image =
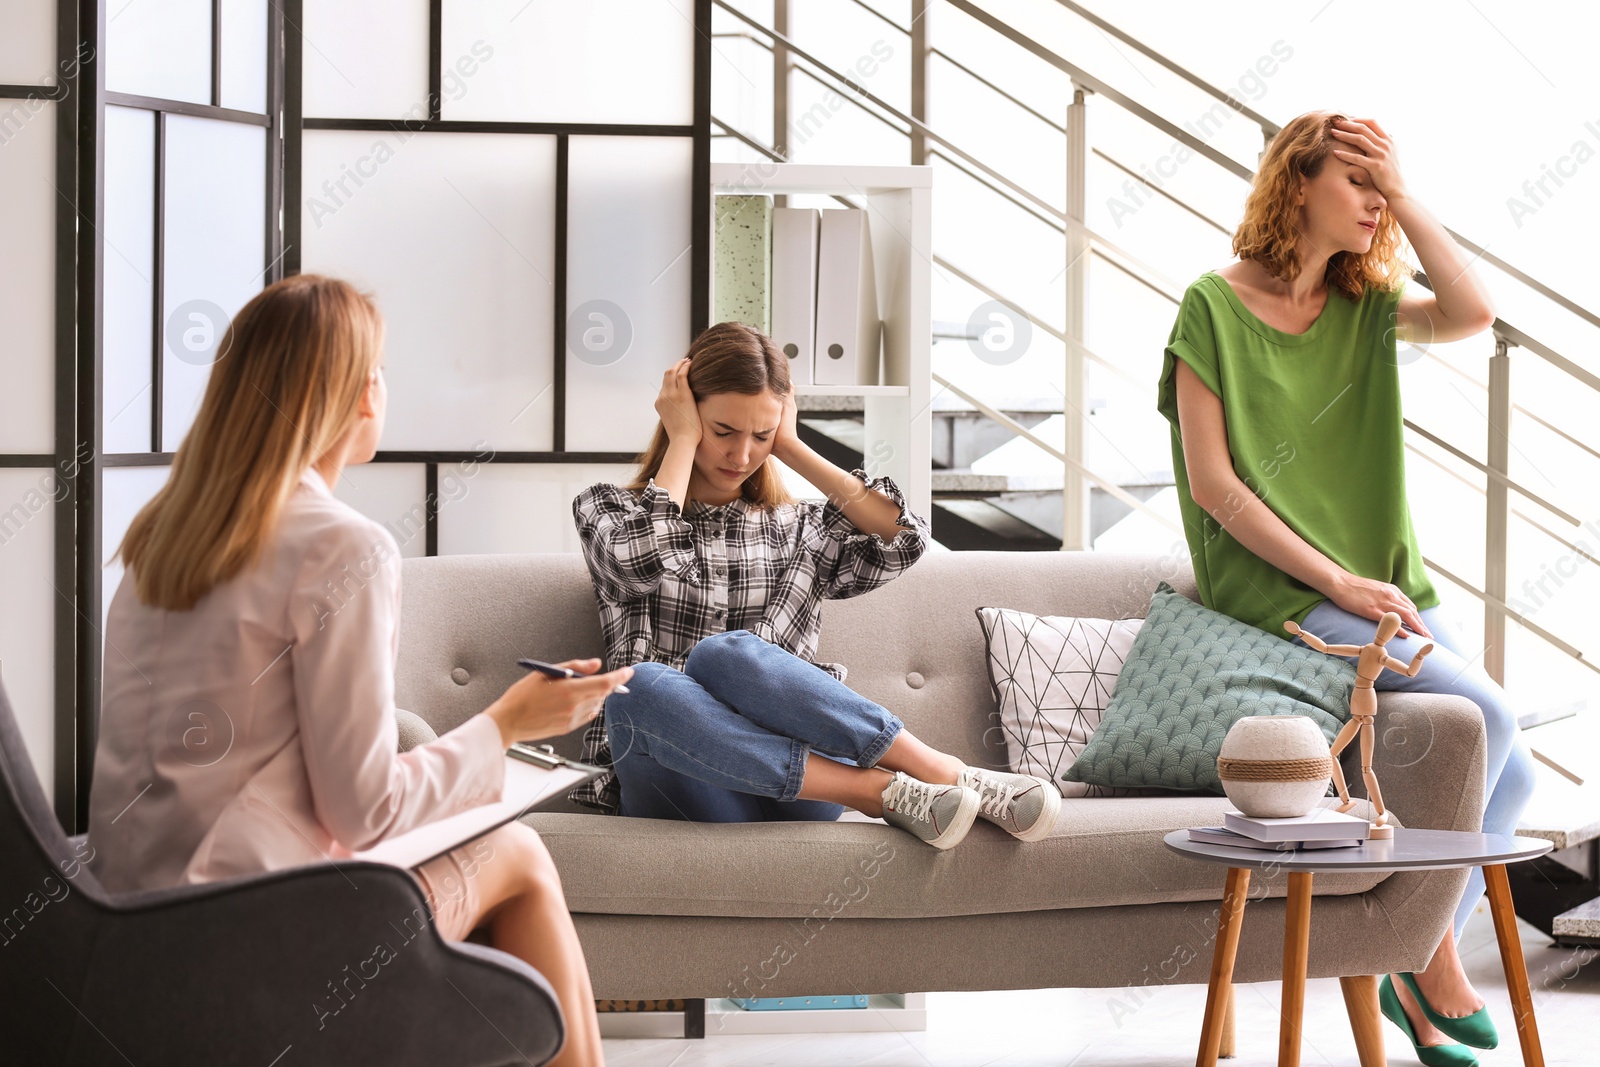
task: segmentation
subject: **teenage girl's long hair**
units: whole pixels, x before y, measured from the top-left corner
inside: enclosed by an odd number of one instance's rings
[[[382,353],[383,320],[371,300],[344,281],[313,275],[297,275],[273,284],[256,295],[236,315],[226,330],[195,422],[176,453],[167,483],[135,517],[118,551],[135,581],[136,594],[146,605],[176,611],[189,610],[210,591],[256,562],[273,532],[285,502],[310,464],[331,450],[358,420],[359,406]]]
[[[780,399],[787,397],[792,389],[787,358],[772,339],[744,323],[725,322],[707,328],[692,343],[687,356],[691,360],[687,383],[696,401],[722,392],[756,396],[768,391]],[[742,499],[755,507],[770,508],[794,502],[770,457],[741,484]],[[638,471],[627,489],[642,491],[660,470],[670,440],[663,426],[658,422],[648,448],[638,458]]]
[[[1331,135],[1334,123],[1347,118],[1339,113],[1323,111],[1301,115],[1282,128],[1267,147],[1246,202],[1243,217],[1233,237],[1233,252],[1242,259],[1255,260],[1275,278],[1292,281],[1300,271],[1297,197],[1301,179],[1318,177],[1333,148],[1351,148]],[[1370,249],[1361,255],[1344,250],[1330,257],[1324,277],[1328,286],[1351,300],[1359,300],[1368,289],[1394,290],[1411,274],[1401,255],[1403,233],[1392,212],[1382,211]]]

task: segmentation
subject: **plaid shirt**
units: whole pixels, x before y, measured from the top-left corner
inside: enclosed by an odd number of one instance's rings
[[[890,543],[856,528],[836,503],[802,502],[762,510],[740,499],[716,508],[695,500],[682,509],[653,481],[639,494],[611,484],[594,485],[574,499],[573,509],[582,548],[596,592],[606,649],[606,670],[651,660],[681,670],[696,642],[709,635],[743,628],[811,663],[819,641],[821,600],[858,596],[887,583],[922,556],[932,535],[925,521],[910,512],[897,485],[881,476],[868,484],[900,505],[899,531]],[[615,813],[620,807],[620,788],[610,772],[570,793],[575,802]],[[584,760],[609,768],[611,757],[603,713],[585,731]],[[842,681],[846,672],[841,664],[815,664]]]

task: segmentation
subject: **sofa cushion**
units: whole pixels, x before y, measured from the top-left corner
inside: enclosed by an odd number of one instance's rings
[[[1357,674],[1349,661],[1303,647],[1198,604],[1161,582],[1151,600],[1150,609],[1119,676],[1113,696],[1093,737],[1063,777],[1068,781],[1111,787],[1150,787],[1223,793],[1215,764],[1228,729],[1240,718],[1253,715],[1305,715],[1314,720],[1330,743],[1349,716],[1349,702]]]
[[[985,607],[976,612],[985,640],[991,682],[1011,771],[1046,778],[1066,797],[1128,796],[1132,791],[1064,781],[1060,778],[1087,744],[1099,724],[1124,661],[1143,621],[1139,619],[1110,620],[1037,615],[1008,609]]]
[[[559,869],[572,912],[632,915],[827,918],[904,918],[990,914],[1220,899],[1226,868],[1175,854],[1161,842],[1166,832],[1191,826],[1218,825],[1231,805],[1225,798],[1156,796],[1065,800],[1053,837],[1024,845],[982,820],[958,847],[940,852],[878,822],[713,824],[560,813],[535,813],[524,820],[541,834]],[[1319,896],[1361,893],[1380,883],[1385,873],[1318,874],[1313,889]],[[1253,873],[1251,897],[1285,895],[1287,879]],[[1357,813],[1369,814],[1365,801],[1357,801]]]

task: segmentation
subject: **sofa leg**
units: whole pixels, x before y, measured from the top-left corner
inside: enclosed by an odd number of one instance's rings
[[[1225,1015],[1222,1027],[1218,1053],[1219,1058],[1232,1058],[1236,1056],[1235,1043],[1235,1006],[1234,985],[1230,982],[1224,987]]]
[[[685,1000],[684,1019],[684,1031],[683,1035],[685,1039],[704,1039],[706,1026],[706,1001],[702,998],[690,998]]]

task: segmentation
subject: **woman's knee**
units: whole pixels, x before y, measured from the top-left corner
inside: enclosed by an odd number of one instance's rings
[[[699,680],[715,676],[724,676],[744,670],[752,669],[764,641],[748,630],[736,630],[710,635],[696,643],[685,664],[684,673]]]
[[[533,892],[561,894],[561,881],[554,861],[541,838],[531,827],[519,822],[511,822],[483,839],[491,854],[483,863],[503,865],[502,871],[519,893]]]
[[[670,675],[680,673],[664,664],[646,661],[634,665],[628,687],[630,692],[625,694],[615,693],[607,697],[604,708],[608,733],[627,728],[637,722],[642,724],[654,713],[670,702],[671,686],[664,684]]]

